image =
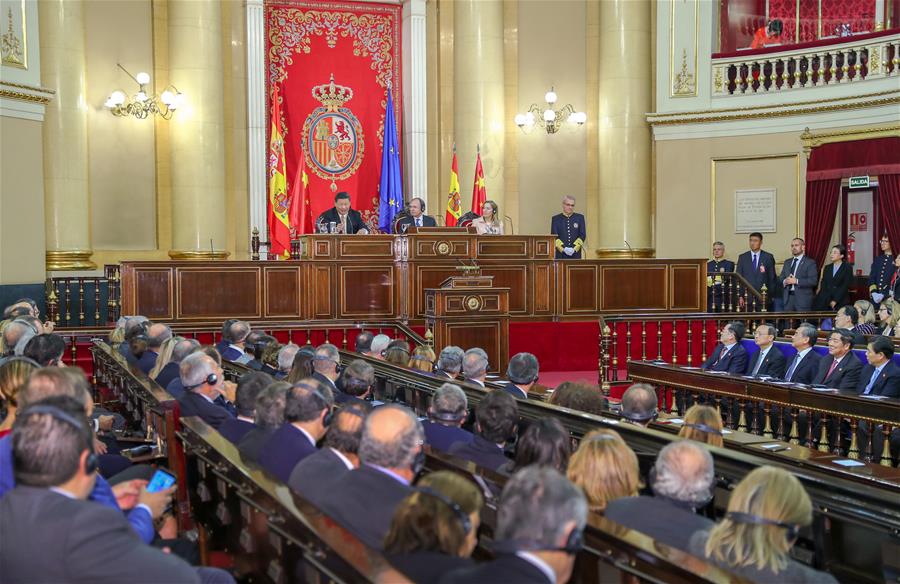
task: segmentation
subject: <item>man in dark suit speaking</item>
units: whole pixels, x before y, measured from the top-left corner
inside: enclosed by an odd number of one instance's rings
[[[324,225],[330,232],[332,222],[336,232],[344,234],[368,234],[369,231],[359,212],[351,208],[351,204],[350,195],[346,192],[339,192],[335,197],[335,206],[321,214],[316,221],[317,225]]]
[[[436,227],[436,222],[434,218],[425,214],[425,204],[424,200],[418,197],[414,197],[409,202],[409,210],[408,214],[404,216],[397,221],[397,227],[396,231],[403,234],[410,226],[421,227]]]

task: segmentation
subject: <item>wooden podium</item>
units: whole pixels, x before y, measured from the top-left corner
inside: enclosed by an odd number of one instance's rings
[[[489,372],[505,372],[508,360],[509,332],[509,288],[493,287],[493,276],[467,275],[449,277],[442,282],[439,288],[426,288],[425,293],[425,316],[428,328],[433,332],[436,352],[449,345],[458,346],[465,350],[475,347],[483,348],[489,356]]]

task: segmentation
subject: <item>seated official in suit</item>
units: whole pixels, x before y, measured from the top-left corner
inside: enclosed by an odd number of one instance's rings
[[[168,363],[161,369],[154,379],[161,387],[165,388],[175,379],[179,377],[180,373],[180,365],[184,358],[199,349],[200,344],[197,340],[179,337],[172,350],[172,354]]]
[[[228,340],[226,338],[228,334],[228,330],[231,325],[240,319],[226,319],[223,323],[220,340],[214,346],[220,354],[226,350],[229,344]],[[248,337],[247,342],[249,343],[253,342],[253,339]]]
[[[727,372],[734,375],[744,375],[747,365],[747,353],[740,342],[745,332],[745,324],[740,321],[732,321],[724,326],[720,333],[720,341],[701,367],[704,370]]]
[[[341,390],[335,385],[339,376],[340,356],[339,351],[335,345],[328,343],[323,343],[317,347],[313,362],[314,372],[312,377],[330,389],[335,395]]]
[[[322,448],[297,463],[290,475],[288,482],[289,486],[317,507],[321,507],[322,503],[331,497],[331,486],[342,479],[349,471],[359,467],[359,449],[364,421],[370,410],[366,405],[345,405],[336,412],[326,432]]]
[[[50,333],[45,333],[32,336],[25,345],[21,356],[33,360],[39,367],[65,367],[63,357],[67,348],[65,339],[58,334]]]
[[[243,375],[238,381],[236,391],[236,417],[228,419],[221,423],[218,428],[219,433],[233,444],[238,445],[245,434],[255,427],[254,417],[257,397],[262,390],[271,383],[271,378],[263,373],[252,371]]]
[[[335,397],[335,402],[342,405],[354,404],[361,407],[368,408],[372,406],[373,402],[367,400],[370,396],[373,387],[376,381],[374,368],[364,360],[358,359],[349,363],[337,381],[340,390]]]
[[[118,345],[118,350],[130,365],[137,367],[138,363],[138,357],[131,352],[131,342],[137,337],[146,336],[147,330],[152,323],[144,316],[133,316],[126,319],[124,327],[124,340]]]
[[[433,393],[428,411],[428,420],[422,422],[426,443],[431,447],[444,452],[448,452],[451,446],[456,442],[471,443],[474,438],[473,434],[460,428],[465,422],[468,414],[467,405],[467,397],[460,387],[451,383],[444,383]]]
[[[521,399],[528,399],[528,393],[534,385],[538,379],[539,373],[539,364],[537,358],[531,353],[523,352],[515,355],[509,362],[507,370],[507,375],[508,383],[504,384],[503,389],[509,393],[514,397]]]
[[[484,388],[489,364],[487,353],[481,348],[476,347],[465,351],[462,363],[462,372],[465,380],[476,384]]]
[[[285,345],[278,351],[277,358],[277,370],[274,376],[277,379],[284,379],[288,376],[292,369],[295,357],[301,348],[297,344],[290,343]]]
[[[821,356],[812,349],[818,338],[818,331],[812,324],[803,322],[795,331],[791,339],[792,346],[798,351],[792,359],[784,376],[783,380],[803,384],[811,384],[817,374]]]
[[[217,429],[227,420],[235,417],[225,406],[215,400],[226,395],[224,375],[221,369],[212,358],[202,352],[198,352],[190,355],[181,362],[180,377],[185,392],[178,400],[181,408],[180,417],[198,416],[212,427]]]
[[[775,327],[769,324],[759,324],[754,333],[754,341],[759,350],[750,363],[747,371],[747,375],[758,376],[766,376],[781,379],[784,375],[786,368],[786,360],[783,354],[774,344],[776,332]]]
[[[558,419],[554,417],[545,417],[530,422],[517,440],[514,457],[497,470],[504,474],[511,475],[526,467],[534,465],[551,467],[562,473],[566,472],[571,455],[571,437],[569,433]]]
[[[580,490],[558,472],[546,467],[528,467],[510,478],[503,490],[497,513],[494,543],[495,559],[471,568],[457,570],[449,573],[441,580],[442,584],[493,583],[538,584],[554,584],[568,582],[572,574],[576,556],[581,549],[588,511],[586,500]]]
[[[884,336],[875,336],[868,345],[866,355],[868,363],[861,371],[857,391],[858,395],[875,395],[896,398],[900,398],[900,368],[891,361],[895,352],[891,340]]]
[[[238,449],[243,460],[248,463],[258,464],[260,452],[269,439],[284,423],[284,412],[287,394],[291,388],[291,384],[280,380],[269,385],[259,393],[255,402],[254,427],[243,436],[238,444]]]
[[[612,501],[607,505],[604,516],[619,524],[650,536],[656,541],[686,552],[689,548],[691,537],[697,532],[711,529],[716,523],[696,513],[712,500],[715,484],[714,463],[709,451],[703,446],[691,441],[670,442],[658,454],[651,477],[650,484],[654,497],[644,496],[620,498]]]
[[[582,249],[586,240],[586,221],[582,214],[574,212],[576,201],[572,195],[566,195],[562,201],[563,212],[552,217],[550,233],[556,236],[555,243],[555,259],[580,259],[582,255]]]
[[[220,353],[224,360],[242,364],[248,364],[253,358],[245,352],[246,343],[251,331],[249,323],[242,321],[234,321],[227,329],[227,334],[223,336],[229,345]]]
[[[843,244],[837,244],[831,248],[830,258],[831,262],[823,268],[820,286],[814,302],[814,311],[825,311],[834,310],[849,303],[850,296],[849,291],[853,278],[853,266],[845,261],[847,250]]]
[[[865,335],[871,331],[860,329],[860,316],[858,311],[853,305],[847,305],[838,309],[834,321],[834,329],[844,328],[848,330],[851,336],[851,344],[854,346],[866,346]]]
[[[483,497],[477,486],[463,476],[447,471],[437,471],[424,476],[418,483],[415,491],[404,499],[397,508],[393,517],[390,530],[385,539],[384,554],[390,564],[415,584],[431,584],[439,581],[443,575],[454,570],[475,566],[470,557],[477,543]],[[426,524],[430,528],[422,529]]]
[[[424,461],[423,444],[424,435],[420,424],[412,411],[402,406],[390,404],[375,409],[365,418],[359,452],[360,466],[348,473],[330,489],[329,497],[320,507],[327,515],[345,527],[371,548],[381,550],[396,508],[412,490],[410,486]]]
[[[421,227],[436,227],[436,222],[434,218],[425,214],[425,201],[417,196],[409,200],[409,213],[405,216],[397,221],[396,233],[405,233],[410,226]]]
[[[637,496],[641,487],[640,473],[636,454],[624,441],[618,433],[612,430],[603,429],[591,431],[582,438],[576,451],[571,457],[567,471],[568,478],[585,493],[590,510],[602,514],[609,503],[620,498]]]
[[[856,391],[862,370],[862,362],[851,352],[853,335],[848,329],[838,328],[831,332],[828,341],[828,347],[829,357],[821,358],[818,373],[811,383],[839,389]]]
[[[496,202],[487,199],[483,204],[481,209],[482,215],[472,220],[471,225],[475,227],[477,234],[481,235],[488,234],[495,234],[504,235],[504,226],[499,215],[499,208]]]
[[[838,583],[829,573],[819,572],[791,558],[790,550],[796,541],[799,530],[812,524],[812,504],[798,479],[787,471],[778,467],[764,466],[755,469],[742,479],[730,496],[726,516],[712,530],[696,532],[690,542],[690,552],[697,557],[705,558],[739,576],[755,582],[773,582]]]
[[[331,420],[334,401],[332,391],[313,379],[309,378],[293,385],[287,393],[284,414],[285,422],[269,439],[262,448],[258,459],[261,466],[284,483],[288,482],[290,475],[297,463],[317,451],[317,443],[324,435]]]
[[[634,383],[623,394],[621,402],[621,415],[626,421],[646,428],[650,422],[656,420],[658,413],[658,398],[655,390],[653,386],[645,383]]]
[[[150,326],[147,333],[147,348],[138,361],[138,368],[147,376],[155,365],[160,349],[165,341],[172,337],[172,332],[170,328],[163,324],[157,323]]]
[[[498,389],[490,392],[481,400],[476,408],[475,434],[472,442],[457,442],[449,447],[449,454],[471,461],[479,466],[496,471],[508,461],[504,453],[504,447],[507,441],[514,439],[518,421],[518,407],[516,401],[510,394]]]
[[[445,377],[452,380],[456,379],[462,371],[462,364],[465,352],[457,346],[450,345],[443,348],[438,357],[436,367],[433,374],[441,378]]]
[[[39,402],[20,412],[12,436],[17,486],[0,500],[0,522],[3,526],[3,544],[0,548],[0,568],[4,583],[58,582],[110,583],[117,582],[234,582],[228,574],[220,570],[194,568],[173,554],[168,554],[147,545],[136,536],[121,512],[88,500],[97,479],[97,458],[94,452],[94,439],[86,418],[75,401],[66,397],[72,407],[66,408]],[[42,555],[38,550],[53,550]]]
[[[368,228],[359,212],[351,208],[351,200],[350,195],[346,192],[338,192],[334,200],[335,204],[333,208],[326,211],[321,214],[316,221],[318,227],[317,231],[322,232],[322,226],[326,232],[345,234],[349,235],[356,234],[369,234]]]
[[[782,297],[784,304],[784,310],[790,312],[806,312],[811,311],[818,281],[818,269],[814,260],[805,255],[805,241],[801,238],[794,238],[791,243],[791,249],[792,257],[785,261],[779,278],[783,285]]]

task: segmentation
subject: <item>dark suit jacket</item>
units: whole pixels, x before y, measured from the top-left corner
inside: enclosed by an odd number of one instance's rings
[[[791,378],[785,380],[803,384],[811,384],[818,373],[819,364],[822,358],[815,350],[809,350],[795,369]],[[786,375],[795,357],[792,357],[788,363],[785,372]]]
[[[826,264],[822,271],[822,276],[818,294],[815,299],[814,310],[828,311],[833,310],[830,304],[831,300],[836,302],[834,309],[849,304],[849,288],[852,282],[853,276],[853,269],[851,264],[843,262],[839,268],[837,274],[833,276],[833,263]]]
[[[191,583],[199,582],[197,571],[175,555],[165,553],[141,542],[121,512],[94,502],[71,499],[48,489],[20,486],[6,494],[0,502],[0,522],[3,532],[3,542],[0,546],[0,578],[5,583],[63,582],[74,583],[164,582]]]
[[[787,363],[783,354],[777,347],[773,345],[769,349],[762,364],[757,372],[758,376],[766,375],[777,378],[783,378],[787,368]],[[749,361],[746,373],[751,375],[763,351],[759,351]]]
[[[752,259],[752,252],[749,250],[743,253],[739,256],[736,268],[737,273],[744,277],[759,293],[763,284],[767,285],[767,292],[768,298],[772,298],[774,294],[774,289],[776,280],[774,256],[760,248],[758,266],[754,271]]]
[[[347,234],[355,234],[361,229],[368,229],[362,218],[358,210],[350,209],[347,218]],[[327,226],[330,222],[334,222],[339,226],[341,221],[337,210],[333,207],[320,215],[316,223],[323,223]]]
[[[336,384],[329,379],[329,378],[318,372],[313,372],[312,377],[317,380],[330,389],[334,395],[336,400],[339,393],[343,393],[337,388]]]
[[[420,551],[407,554],[386,554],[387,561],[396,569],[416,584],[432,584],[439,581],[441,576],[455,570],[472,568],[476,565],[472,559],[453,556],[437,552]]]
[[[514,384],[510,382],[504,382],[502,389],[511,395],[516,398],[523,399],[528,399],[527,392],[524,392],[525,395],[523,395],[523,390]]]
[[[213,428],[218,429],[222,423],[233,418],[229,411],[223,407],[214,403],[210,403],[204,396],[192,391],[185,391],[178,401],[181,408],[180,413],[180,417],[198,416]]]
[[[232,347],[228,346],[221,353],[222,359],[226,361],[236,361],[242,357],[243,357],[244,353]]]
[[[238,445],[243,437],[251,430],[257,426],[252,422],[235,418],[231,418],[223,422],[218,429],[219,433],[233,444]]]
[[[137,363],[138,368],[146,375],[148,375],[155,365],[158,357],[158,354],[150,350],[146,350],[138,360]]]
[[[723,371],[736,375],[744,375],[747,365],[747,352],[739,341],[729,350],[720,361],[719,356],[724,348],[723,343],[718,343],[713,352],[703,364],[701,368],[704,370]]]
[[[166,390],[171,396],[177,400],[183,396],[185,392],[184,387],[180,379],[180,377],[176,377],[166,386]]]
[[[541,570],[527,561],[513,554],[504,554],[498,556],[495,560],[479,564],[473,568],[457,570],[447,574],[440,580],[440,584],[469,584],[473,583],[484,584],[490,583],[541,584],[553,584]]]
[[[681,507],[665,499],[645,496],[619,498],[609,502],[604,514],[606,518],[652,537],[657,541],[683,551],[688,551],[691,536],[698,531],[709,530],[715,525],[713,521],[695,513],[685,507]]]
[[[238,444],[238,449],[243,460],[250,463],[259,464],[259,453],[263,447],[277,430],[277,428],[263,428],[257,426],[245,434]]]
[[[895,398],[900,398],[900,367],[889,361],[881,371],[868,395],[878,395]],[[865,392],[866,387],[870,381],[875,369],[872,365],[866,364],[863,368],[860,375],[859,383],[857,387],[857,393],[861,395]]]
[[[828,372],[833,362],[833,358],[829,355],[822,358],[820,361],[818,373],[812,383],[825,385],[832,388],[856,391],[860,378],[863,366],[860,360],[850,351],[844,357],[829,377]]]
[[[329,499],[321,504],[321,508],[324,512],[359,538],[363,543],[376,550],[382,550],[384,538],[388,532],[396,508],[406,496],[412,493],[412,489],[394,478],[373,467],[364,465],[349,472],[339,481],[332,484]]]
[[[502,448],[478,435],[474,435],[472,442],[458,442],[454,444],[449,448],[448,453],[452,455],[472,461],[479,466],[493,470],[497,470],[508,461]]]
[[[289,423],[285,423],[276,431],[272,435],[262,448],[258,457],[258,461],[261,466],[286,484],[296,464],[308,456],[314,454],[317,450],[316,446],[312,444],[303,432]]]
[[[807,256],[803,255],[794,273],[798,280],[794,292],[794,297],[798,311],[811,311],[818,281],[818,269],[815,261]],[[781,284],[791,273],[791,269],[794,258],[792,256],[785,260],[779,280]],[[782,299],[786,304],[789,298],[791,285],[783,286]]]
[[[315,506],[321,508],[323,502],[331,498],[331,485],[340,480],[350,471],[345,464],[331,448],[323,447],[316,452],[308,456],[294,466],[288,480],[288,485]]]
[[[473,434],[457,426],[446,426],[442,424],[428,420],[422,422],[424,431],[426,444],[434,448],[443,452],[448,452],[453,444],[458,442],[467,443],[471,443],[474,438]]]
[[[179,376],[179,363],[172,362],[170,361],[160,370],[155,380],[161,387],[166,388],[171,381]]]
[[[413,217],[408,214],[397,221],[397,233],[404,233],[403,225],[412,226],[416,225]],[[437,225],[435,220],[432,216],[424,215],[422,217],[422,227],[436,227]]]

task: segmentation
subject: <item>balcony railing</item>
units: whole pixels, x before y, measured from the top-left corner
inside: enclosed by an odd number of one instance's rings
[[[712,96],[723,97],[765,93],[776,93],[807,88],[852,84],[857,84],[866,81],[900,76],[900,33],[844,43],[806,47],[780,52],[719,57],[712,60]]]

